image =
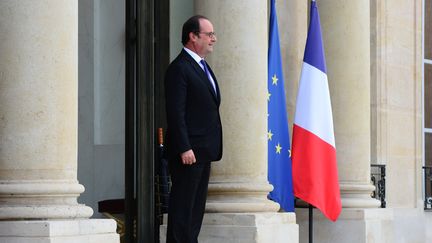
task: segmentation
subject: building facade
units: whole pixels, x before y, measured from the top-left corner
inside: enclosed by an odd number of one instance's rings
[[[125,197],[126,124],[125,79],[127,73],[126,56],[127,2],[148,7],[156,38],[138,34],[137,38],[151,39],[156,45],[150,48],[154,87],[159,90],[164,65],[174,58],[181,48],[180,37],[182,23],[192,14],[203,14],[211,20],[216,30],[218,41],[208,61],[217,75],[222,95],[221,115],[224,128],[224,158],[212,167],[207,211],[201,236],[202,242],[308,242],[308,212],[300,207],[293,213],[278,212],[278,205],[265,198],[271,187],[267,181],[267,98],[267,62],[269,2],[260,0],[213,1],[209,0],[159,1],[75,0],[2,0],[0,7],[0,242],[119,242],[115,222],[98,213],[98,201]],[[427,199],[431,196],[432,136],[432,0],[365,0],[355,1],[333,0],[317,0],[320,13],[333,113],[339,175],[343,210],[337,222],[329,222],[318,211],[314,211],[314,242],[398,242],[423,243],[432,241],[432,216]],[[307,31],[310,4],[308,0],[278,0],[277,9],[288,113],[291,129]],[[385,166],[385,208],[381,208],[381,202],[371,197],[375,188],[371,183],[371,165]],[[161,106],[154,105],[154,127],[164,127]],[[161,225],[161,240],[166,226]],[[161,98],[155,94],[155,105]],[[161,57],[157,55],[163,50],[167,52]]]

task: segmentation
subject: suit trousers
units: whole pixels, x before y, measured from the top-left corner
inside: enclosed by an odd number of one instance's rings
[[[170,163],[170,169],[172,185],[170,193],[168,212],[167,243],[198,243],[198,237],[201,227],[205,209],[208,187],[209,178],[210,174],[211,162],[197,162],[191,165],[183,165],[179,160],[174,163]]]

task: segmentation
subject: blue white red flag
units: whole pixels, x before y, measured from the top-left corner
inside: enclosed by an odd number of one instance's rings
[[[340,190],[339,186],[332,112],[323,44],[318,10],[316,2],[312,0],[311,7],[310,22],[304,56],[304,60],[297,98],[296,110],[293,131],[292,164],[294,191],[295,196],[305,201],[319,209],[325,216],[333,221],[337,220],[341,210]]]

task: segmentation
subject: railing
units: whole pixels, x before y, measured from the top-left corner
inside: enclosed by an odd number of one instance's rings
[[[372,192],[371,197],[380,200],[381,204],[381,208],[385,208],[386,206],[386,187],[385,182],[386,172],[386,168],[384,164],[371,164],[371,182],[375,187],[375,191]]]
[[[425,166],[423,167],[424,183],[424,209],[427,210],[431,210],[432,212],[432,166]]]

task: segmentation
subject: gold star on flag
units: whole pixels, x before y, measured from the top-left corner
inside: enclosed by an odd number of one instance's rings
[[[280,154],[281,152],[282,147],[281,147],[279,143],[278,143],[276,147],[275,145],[276,149],[276,153]]]
[[[271,94],[268,92],[267,95],[267,99],[269,102]]]
[[[272,83],[273,85],[277,85],[278,77],[277,79],[276,74],[274,74],[272,78]]]
[[[268,136],[268,140],[272,140],[273,133],[272,133],[270,129],[267,134]]]

